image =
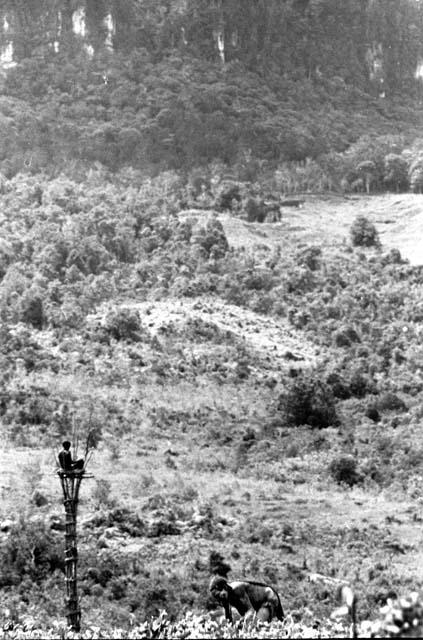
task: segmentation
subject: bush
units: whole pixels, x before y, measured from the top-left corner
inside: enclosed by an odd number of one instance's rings
[[[110,336],[116,340],[137,341],[141,340],[142,327],[138,311],[129,309],[121,309],[110,311],[107,315],[105,321],[105,330]]]
[[[228,210],[232,210],[234,202],[239,203],[241,200],[241,189],[240,184],[230,181],[223,181],[218,188],[218,192],[216,200],[216,206],[219,210],[223,211]]]
[[[45,323],[44,306],[41,292],[31,288],[23,293],[20,303],[20,320],[25,323],[31,325],[35,328],[41,330]]]
[[[353,223],[350,230],[350,233],[353,246],[357,246],[376,247],[380,246],[379,236],[375,226],[364,216],[358,216]]]
[[[360,482],[361,478],[357,470],[357,463],[353,456],[349,455],[340,455],[332,460],[329,465],[329,471],[333,479],[339,484],[345,484],[351,487]]]
[[[349,347],[353,343],[360,342],[360,338],[358,334],[354,328],[350,326],[341,327],[336,333],[334,337],[336,346],[339,347]]]
[[[351,392],[347,380],[341,374],[335,371],[328,374],[326,378],[326,382],[330,387],[335,398],[346,399],[351,397]]]
[[[389,265],[402,264],[407,261],[403,259],[399,250],[394,248],[395,249],[392,249],[386,254],[381,257],[381,264],[384,266]]]
[[[287,426],[293,426],[308,425],[314,428],[325,428],[339,423],[336,411],[334,396],[329,386],[324,383],[320,380],[306,375],[302,375],[290,382],[286,392],[279,397],[278,406],[278,410],[282,412]]]
[[[266,212],[264,204],[262,200],[258,198],[249,197],[245,204],[245,210],[248,222],[257,222],[261,223],[265,221]]]
[[[3,394],[3,410],[4,414],[3,419],[5,423],[13,425],[12,433],[14,437],[21,436],[28,436],[28,430],[22,428],[22,426],[33,425],[39,427],[38,432],[45,432],[51,425],[56,403],[54,399],[51,395],[50,390],[35,383],[26,388],[10,386],[8,390]]]
[[[407,406],[404,401],[395,394],[391,392],[387,392],[381,396],[377,403],[377,408],[381,411],[395,411],[404,412],[408,410]]]
[[[18,585],[27,576],[35,582],[40,582],[50,573],[57,569],[64,571],[64,563],[60,546],[42,521],[28,521],[22,517],[12,528],[6,540],[1,543],[0,552],[1,559],[0,576],[0,588],[5,586]]]
[[[351,374],[349,381],[349,389],[352,396],[360,398],[364,396],[369,393],[376,393],[376,385],[368,376],[363,374],[359,369],[355,369]]]
[[[342,369],[341,371],[335,370],[329,373],[326,378],[326,382],[330,387],[335,398],[344,399],[352,397],[362,398],[364,396],[369,393],[375,393],[376,391],[375,385],[369,377],[361,372],[360,368],[356,368],[351,371],[349,371]]]
[[[298,254],[296,258],[297,264],[302,267],[306,267],[313,271],[320,269],[322,251],[320,247],[316,246],[309,246]]]
[[[226,578],[228,574],[231,570],[231,566],[226,562],[224,558],[219,552],[212,550],[209,556],[209,563],[208,561],[209,569],[209,573],[212,575],[216,574],[222,576]]]
[[[367,406],[365,413],[366,417],[367,417],[371,420],[376,423],[380,421],[380,414],[376,405],[376,404],[372,403]]]
[[[212,219],[207,222],[205,227],[198,227],[193,234],[192,242],[200,246],[204,252],[206,258],[219,258],[224,256],[228,250],[229,246],[223,227],[220,221],[216,219]]]

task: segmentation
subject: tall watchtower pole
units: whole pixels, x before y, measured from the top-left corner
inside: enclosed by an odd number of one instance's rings
[[[65,512],[65,575],[67,596],[66,599],[66,613],[68,624],[73,630],[79,632],[81,624],[81,612],[79,604],[77,588],[77,563],[78,559],[77,542],[77,533],[76,529],[77,521],[77,510],[81,483],[84,476],[84,469],[80,470],[59,470],[58,473],[63,491]]]
[[[93,476],[86,473],[87,466],[92,454],[92,447],[90,450],[91,436],[90,432],[87,437],[85,453],[85,457],[79,460],[73,459],[70,450],[71,442],[67,441],[63,442],[63,449],[56,458],[56,463],[59,462],[57,471],[62,487],[65,511],[65,569],[66,591],[66,615],[68,624],[73,631],[79,632],[81,625],[81,611],[78,598],[77,577],[78,552],[77,545],[77,513],[81,483],[84,478],[92,478]],[[73,454],[77,453],[77,443]]]

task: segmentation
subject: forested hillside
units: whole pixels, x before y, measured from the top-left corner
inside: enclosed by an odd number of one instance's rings
[[[366,134],[374,136],[404,134],[400,150],[414,138],[421,123],[419,74],[422,52],[423,8],[416,0],[263,0],[121,0],[114,2],[110,0],[32,0],[28,2],[1,1],[3,54],[9,70],[4,72],[0,114],[1,133],[0,168],[7,178],[22,170],[50,172],[72,167],[81,171],[92,162],[100,162],[113,171],[127,165],[150,173],[171,168],[188,170],[218,160],[254,179],[264,169],[282,162],[315,159],[328,174],[336,163],[330,154],[343,151]]]

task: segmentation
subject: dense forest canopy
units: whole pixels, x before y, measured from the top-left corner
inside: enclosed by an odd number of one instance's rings
[[[76,40],[83,38],[97,55],[107,45],[117,51],[131,52],[137,49],[145,49],[157,58],[162,58],[175,50],[209,60],[240,61],[253,70],[271,68],[279,70],[282,75],[289,74],[308,77],[323,75],[336,75],[363,88],[368,88],[378,68],[383,69],[383,76],[390,91],[402,90],[414,77],[420,59],[423,9],[418,0],[256,0],[84,0],[2,0],[0,4],[3,21],[3,44],[13,43],[15,60],[19,61],[36,53],[58,52],[59,46],[72,49]],[[75,26],[78,14],[83,16],[83,28]]]
[[[301,161],[334,151],[342,151],[366,133],[403,133],[404,120],[419,125],[417,113],[421,90],[423,3],[413,0],[190,0],[0,0],[1,49],[4,66],[3,94],[14,100],[0,102],[0,123],[4,139],[0,151],[0,170],[8,176],[28,165],[28,153],[33,171],[45,168],[51,158],[55,167],[69,159],[87,162],[98,161],[113,170],[129,164],[137,168],[160,170],[203,165],[217,160],[232,165],[246,152],[266,162]],[[407,101],[407,114],[389,111],[394,106]]]

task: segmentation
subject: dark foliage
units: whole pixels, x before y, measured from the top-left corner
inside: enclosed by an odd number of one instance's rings
[[[378,399],[377,406],[380,412],[385,412],[394,411],[399,412],[403,412],[407,411],[407,406],[405,402],[399,397],[395,393],[389,392],[384,394]]]
[[[287,426],[293,426],[308,425],[314,428],[325,428],[329,426],[336,425],[338,421],[336,410],[334,397],[330,388],[316,377],[303,374],[293,380],[288,384],[285,392],[279,397],[278,408],[282,414]]]
[[[355,219],[350,230],[351,238],[353,246],[376,247],[380,245],[378,233],[376,227],[364,216],[360,216]]]
[[[335,334],[334,338],[336,346],[341,347],[347,347],[351,346],[351,344],[355,343],[360,342],[360,338],[357,332],[354,328],[349,326],[345,326],[340,328]]]
[[[220,553],[216,551],[211,551],[209,558],[209,571],[211,575],[216,574],[222,576],[226,578],[231,569],[230,565],[225,561],[223,557]]]
[[[352,455],[341,455],[331,460],[329,467],[329,472],[335,481],[340,484],[345,484],[351,487],[360,482],[360,476],[357,470],[357,462]]]
[[[376,423],[380,421],[380,414],[376,404],[369,404],[366,409],[365,415],[371,420]]]
[[[64,563],[61,545],[42,521],[29,521],[24,517],[12,527],[6,539],[1,542],[1,561],[0,586],[4,587],[20,584],[24,578],[28,577],[35,582],[40,582],[57,569],[64,571]]]
[[[142,329],[140,317],[138,312],[128,309],[121,309],[109,312],[106,317],[104,327],[105,332],[116,340],[138,341],[141,339]]]

